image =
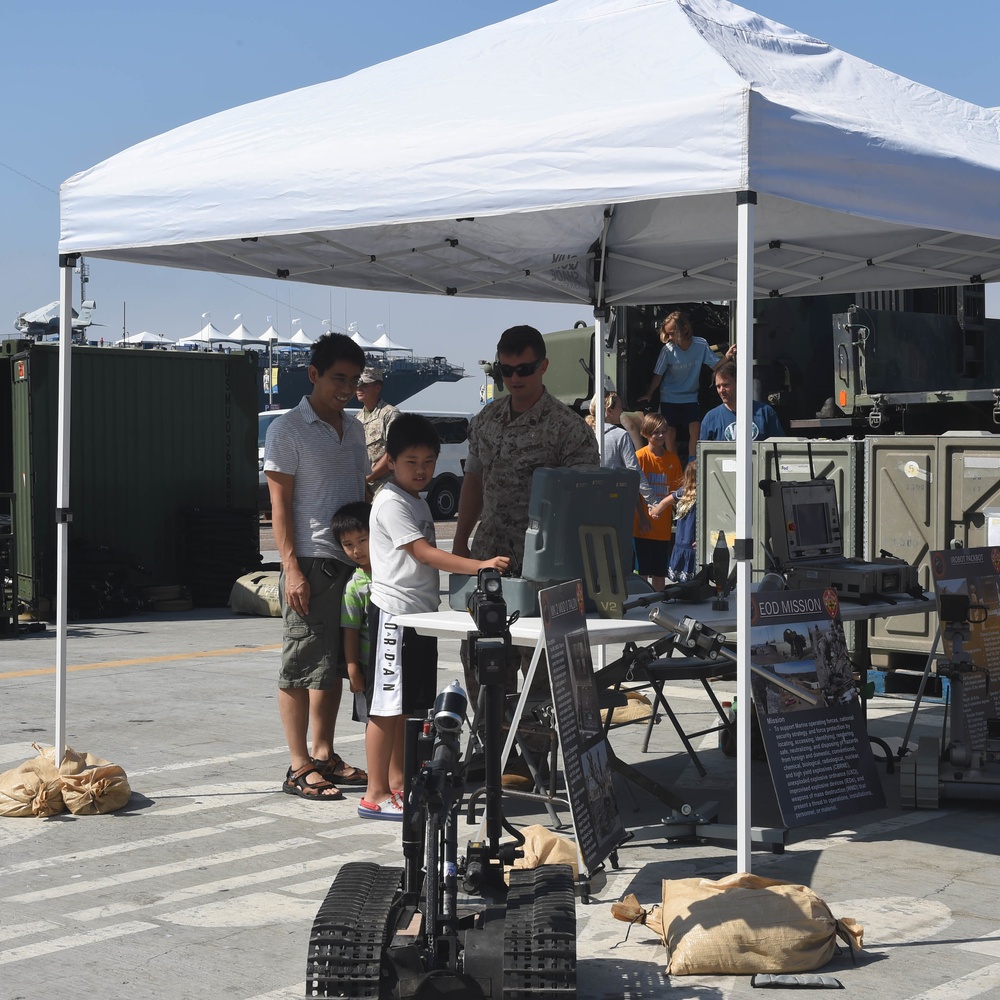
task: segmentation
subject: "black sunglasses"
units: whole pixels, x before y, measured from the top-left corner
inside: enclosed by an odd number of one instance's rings
[[[503,377],[508,378],[515,376],[525,378],[533,375],[545,359],[540,358],[532,362],[520,364],[515,366],[507,365],[498,362],[498,367]]]

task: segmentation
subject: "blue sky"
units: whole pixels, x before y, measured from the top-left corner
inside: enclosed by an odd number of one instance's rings
[[[358,69],[540,6],[531,0],[409,0],[301,0],[283,5],[270,0],[177,0],[157,5],[144,0],[96,0],[72,5],[54,0],[1,0],[0,19],[5,42],[0,74],[5,100],[3,137],[0,141],[0,332],[11,334],[16,313],[41,306],[57,296],[58,187],[68,177],[141,140],[224,109],[350,73]],[[234,328],[236,312],[251,331],[262,332],[270,314],[283,332],[297,316],[311,335],[323,333],[322,319],[330,318],[338,329],[356,321],[362,333],[377,337],[376,324],[385,324],[393,338],[427,354],[444,354],[474,371],[477,358],[489,356],[501,330],[515,322],[529,322],[547,332],[591,317],[581,308],[356,292],[93,261],[88,290],[108,337],[120,335],[124,319],[129,331],[151,330],[175,338],[196,332],[206,311],[224,333]],[[891,70],[977,104],[1000,106],[1000,75],[996,71],[996,40],[1000,35],[1000,5],[994,0],[971,0],[944,7],[915,0],[760,0],[745,5]],[[478,394],[478,378],[438,394],[437,406],[472,406]],[[580,68],[581,81],[593,86],[614,64]],[[683,52],[664,52],[664,72],[683,73]]]

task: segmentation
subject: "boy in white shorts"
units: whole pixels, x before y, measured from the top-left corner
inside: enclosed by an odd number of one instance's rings
[[[439,605],[439,571],[474,574],[484,567],[506,571],[510,559],[500,556],[483,561],[454,555],[436,548],[433,517],[427,503],[419,496],[432,480],[441,445],[436,430],[424,416],[403,413],[389,425],[386,448],[393,477],[377,494],[371,512],[369,547],[372,570],[371,603],[369,612],[370,664],[367,673],[368,724],[366,734],[368,785],[357,811],[360,817],[402,820],[403,742],[405,718],[431,709],[436,696],[437,638],[424,636],[396,621],[399,615],[436,611]]]

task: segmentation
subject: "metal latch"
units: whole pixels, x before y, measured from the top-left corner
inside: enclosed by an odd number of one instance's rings
[[[882,425],[883,415],[881,409],[881,397],[877,395],[872,397],[873,403],[872,408],[868,416],[868,420],[869,426],[873,429],[877,429]]]

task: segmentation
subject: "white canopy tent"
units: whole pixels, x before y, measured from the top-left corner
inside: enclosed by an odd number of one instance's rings
[[[311,346],[315,341],[307,334],[300,327],[292,336],[290,339],[291,344],[299,346]]]
[[[350,334],[352,340],[359,346],[366,350],[375,348],[375,344],[369,341],[356,331]]]
[[[272,325],[259,337],[261,342],[266,343],[272,347],[291,346],[293,342],[291,339],[284,337],[278,333]]]
[[[373,347],[386,351],[394,350],[397,351],[407,351],[412,352],[412,349],[394,342],[385,332],[374,342]]]
[[[177,343],[181,345],[188,345],[203,346],[210,345],[229,339],[223,334],[209,320],[201,330],[191,336],[179,339]]]
[[[256,337],[248,330],[241,321],[239,324],[225,339],[229,341],[234,341],[242,343],[247,343],[261,344],[265,343],[264,337]]]
[[[722,0],[561,0],[546,7],[328,83],[233,109],[146,141],[68,180],[62,187],[61,253],[361,288],[593,304],[600,352],[609,306],[700,298],[736,300],[738,356],[749,359],[752,297],[968,283],[1000,277],[1000,116],[899,77]],[[748,705],[750,495],[750,365],[742,365],[739,390],[737,483],[739,698]],[[749,870],[749,713],[740,713],[739,868]],[[64,256],[63,315],[68,320],[70,256]]]
[[[134,334],[130,334],[114,342],[112,346],[116,347],[123,346],[144,346],[173,344],[172,340],[162,334],[157,334],[147,331],[143,331]]]

